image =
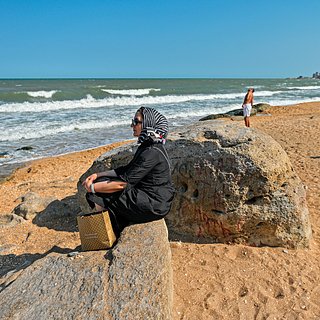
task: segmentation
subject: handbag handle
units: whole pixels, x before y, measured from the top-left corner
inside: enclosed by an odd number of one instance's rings
[[[167,162],[170,170],[171,170],[171,166],[168,158],[168,155],[165,155],[163,151],[160,149],[156,147],[152,147],[155,149],[156,149],[163,155]]]

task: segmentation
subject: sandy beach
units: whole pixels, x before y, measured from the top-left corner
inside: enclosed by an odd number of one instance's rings
[[[177,241],[171,241],[174,278],[174,320],[183,319],[191,320],[212,319],[320,319],[320,186],[319,182],[320,172],[320,102],[314,102],[282,107],[273,107],[265,114],[251,117],[251,126],[271,135],[286,151],[296,171],[307,188],[307,198],[313,233],[310,248],[295,250],[268,247],[258,248],[237,245],[188,243]],[[96,157],[121,143],[94,149],[35,161],[17,170],[13,174],[0,184],[0,219],[3,220],[19,202],[18,198],[30,191],[35,192],[42,196],[51,196],[60,199],[75,195],[78,178],[88,169]],[[53,248],[73,249],[80,245],[79,234],[74,231],[60,231],[37,226],[29,220],[13,227],[0,228],[0,253],[5,264],[0,268],[12,269],[29,257],[45,254]]]

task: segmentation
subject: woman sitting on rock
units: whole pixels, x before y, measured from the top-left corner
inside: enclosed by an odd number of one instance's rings
[[[131,125],[133,129],[133,135],[138,138],[139,146],[131,162],[125,166],[120,167],[113,170],[95,173],[89,176],[83,183],[87,191],[87,200],[92,209],[95,207],[97,211],[108,210],[111,217],[115,219],[120,230],[125,226],[131,223],[142,223],[157,220],[162,218],[169,212],[174,195],[174,190],[171,178],[170,167],[168,157],[165,149],[164,144],[168,131],[168,123],[166,118],[156,110],[151,108],[141,107],[136,113]]]

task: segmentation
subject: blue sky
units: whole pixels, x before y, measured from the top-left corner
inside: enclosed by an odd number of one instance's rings
[[[246,1],[234,0],[196,0],[192,1],[168,0],[89,0],[0,0],[0,78],[101,77],[109,78],[170,77],[257,78],[311,76],[313,72],[320,71],[320,44],[319,40],[320,28],[319,18],[320,12],[320,1],[316,0],[297,1],[293,0]]]

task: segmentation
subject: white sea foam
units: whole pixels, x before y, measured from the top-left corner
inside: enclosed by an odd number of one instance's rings
[[[249,89],[250,88],[254,88],[255,90],[258,89],[265,87],[262,85],[253,85],[251,86],[245,86]]]
[[[208,106],[204,108],[197,109],[193,109],[192,111],[188,110],[184,110],[178,111],[175,110],[170,112],[170,110],[169,109],[166,113],[166,117],[170,120],[170,119],[185,118],[189,118],[202,117],[211,114],[218,114],[227,112],[232,110],[239,109],[241,108],[241,104],[227,104],[229,105],[224,105],[220,107],[216,107]]]
[[[320,97],[316,97],[312,98],[300,98],[295,100],[291,99],[270,99],[267,103],[273,106],[284,106],[297,104],[301,103],[312,102],[318,102],[320,101]]]
[[[302,81],[296,82],[289,80],[285,83],[281,81],[257,81],[255,86],[255,80],[245,80],[229,87],[229,82],[215,84],[205,83],[204,90],[211,90],[206,94],[195,94],[190,92],[189,85],[180,88],[181,84],[176,85],[172,83],[172,92],[164,88],[156,90],[159,82],[151,82],[143,89],[140,81],[125,86],[118,87],[119,82],[91,82],[83,87],[75,83],[75,87],[62,89],[66,100],[57,101],[59,87],[50,81],[50,86],[44,86],[40,83],[35,86],[25,86],[24,82],[14,82],[8,92],[4,91],[6,95],[1,92],[0,115],[0,149],[6,151],[11,157],[0,158],[0,165],[34,159],[63,152],[73,151],[126,138],[131,136],[130,119],[137,107],[142,105],[154,107],[168,117],[170,127],[184,125],[210,114],[224,113],[234,109],[240,109],[248,87],[255,87],[255,103],[265,102],[274,105],[290,105],[305,102],[320,101],[320,82],[313,81],[307,82]],[[103,99],[99,99],[90,95],[83,95],[84,90],[89,90],[85,93],[99,92]],[[16,151],[23,145],[31,145],[35,147],[30,151]],[[71,100],[75,91],[84,99]],[[8,83],[1,81],[3,88],[7,87]]]
[[[36,131],[34,127],[24,127],[24,130],[18,130],[15,128],[8,129],[3,132],[0,137],[0,141],[17,141],[23,139],[34,139],[41,138],[47,136],[59,134],[64,133],[71,132],[75,130],[83,130],[100,129],[107,128],[124,125],[129,125],[129,121],[121,121],[115,120],[106,122],[99,121],[91,121],[84,123],[76,123],[67,125],[59,126],[52,128],[42,127],[44,128],[38,127]]]
[[[289,89],[304,90],[316,90],[320,89],[320,86],[299,86],[297,87],[286,87]]]
[[[79,131],[85,130],[109,128],[117,126],[129,126],[130,122],[127,120],[112,120],[106,121],[95,120],[82,123],[77,123],[77,122],[66,125],[53,124],[49,129],[47,123],[44,123],[37,126],[37,131],[33,124],[28,125],[27,123],[21,131],[16,128],[7,128],[0,137],[0,141],[18,141],[24,139],[37,139],[48,136],[66,133],[69,133],[75,130],[80,130]],[[192,118],[205,116],[209,114],[223,113],[234,109],[239,108],[239,104],[232,104],[230,105],[223,105],[220,107],[216,107],[208,106],[204,108],[196,109],[186,109],[182,107],[179,111],[171,108],[166,110],[166,116],[170,122],[175,119],[180,119],[188,117],[190,119]]]
[[[57,92],[59,91],[55,90],[52,90],[50,91],[31,91],[27,92],[28,95],[32,97],[37,97],[52,98],[53,95]]]
[[[159,91],[162,89],[151,88],[148,88],[144,89],[123,89],[119,90],[113,89],[101,89],[101,90],[110,94],[117,95],[122,95],[137,96],[141,96],[150,94],[151,91]]]
[[[119,106],[125,107],[128,106],[151,105],[168,104],[176,104],[191,101],[213,101],[239,99],[243,99],[244,95],[243,93],[231,93],[229,94],[213,94],[177,95],[155,96],[151,96],[137,97],[133,96],[127,97],[109,97],[102,99],[96,99],[89,95],[87,97],[80,100],[69,100],[57,101],[39,102],[7,103],[0,105],[0,112],[33,112],[54,111],[64,109],[80,109],[97,108]],[[280,91],[264,91],[256,93],[256,96],[262,97],[271,96],[282,92]]]
[[[272,96],[278,94],[282,94],[285,92],[281,91],[256,91],[255,93],[254,91],[254,96],[257,97],[263,97]]]
[[[216,107],[215,109],[211,108],[204,108],[206,109],[201,109],[197,110],[189,111],[188,112],[184,111],[173,113],[172,114],[166,113],[166,117],[167,117],[169,121],[171,119],[186,118],[186,114],[188,118],[192,118],[205,116],[210,114],[214,114],[223,113],[227,111],[222,111],[226,108],[217,109]]]

